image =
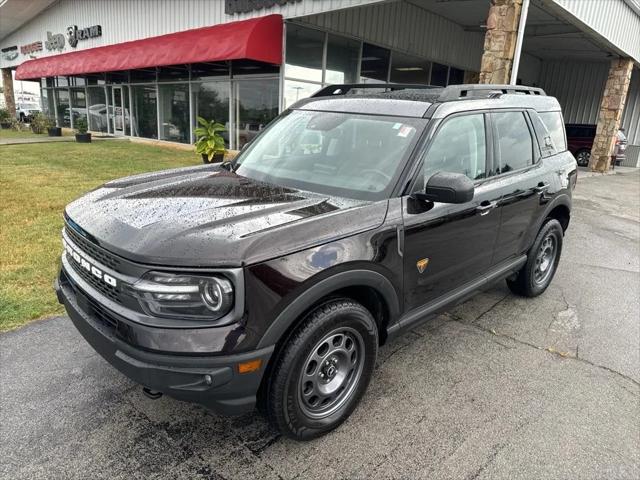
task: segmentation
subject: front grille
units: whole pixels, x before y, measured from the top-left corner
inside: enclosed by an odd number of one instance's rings
[[[73,269],[78,275],[95,289],[107,297],[119,303],[121,303],[120,293],[117,288],[107,284],[100,279],[91,274],[91,273],[77,263],[75,259],[71,256],[67,254],[67,258]]]
[[[120,322],[108,311],[98,303],[93,300],[89,297],[85,295],[87,309],[87,313],[95,318],[108,328],[117,331]]]
[[[116,317],[94,300],[82,289],[77,285],[73,279],[66,274],[63,268],[60,279],[61,283],[65,283],[71,287],[75,295],[76,301],[80,310],[89,315],[111,331],[117,332],[120,322]]]
[[[121,272],[120,268],[121,264],[120,260],[114,255],[104,250],[96,245],[91,241],[79,234],[72,228],[65,224],[65,232],[76,246],[92,258],[117,272]]]

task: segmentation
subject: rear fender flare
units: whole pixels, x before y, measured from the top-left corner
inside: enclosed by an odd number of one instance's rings
[[[571,200],[570,196],[564,193],[559,195],[547,204],[543,213],[532,226],[529,231],[527,236],[526,251],[528,251],[531,247],[535,238],[552,210],[559,206],[565,206],[571,212]]]

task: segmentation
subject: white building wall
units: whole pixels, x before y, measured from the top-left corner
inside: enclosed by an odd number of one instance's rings
[[[25,45],[38,41],[44,42],[48,32],[66,34],[66,28],[71,25],[76,25],[80,28],[96,25],[102,25],[102,37],[80,41],[74,50],[67,44],[62,52],[44,50],[35,54],[37,58],[45,56],[118,43],[196,28],[208,26],[270,14],[281,14],[285,19],[321,13],[326,11],[354,7],[379,2],[384,0],[303,0],[247,13],[229,15],[225,14],[225,0],[60,0],[5,38],[0,40],[0,48]],[[0,67],[16,66],[30,58],[21,54],[16,59],[10,62],[0,58]]]
[[[548,94],[556,97],[562,106],[565,123],[585,123],[592,124],[596,123],[601,100],[608,74],[609,65],[605,63],[572,62],[556,61],[544,61],[541,66],[538,83]]]
[[[625,129],[629,142],[640,146],[640,69],[634,67],[626,103],[625,110],[623,115],[622,124]]]
[[[361,38],[371,43],[407,53],[424,57],[433,61],[454,66],[461,69],[479,71],[483,50],[484,34],[466,31],[457,24],[408,2],[396,1],[365,6],[358,8],[331,12],[299,18],[295,22],[310,24],[335,33]]]
[[[628,145],[626,155],[626,160],[623,165],[636,167],[640,167],[640,69],[634,68],[632,75],[631,82],[628,94],[624,113],[623,115],[622,124],[625,130],[628,141]]]
[[[538,83],[548,94],[557,97],[563,109],[563,113],[566,123],[573,123],[596,124],[605,84],[608,76],[609,63],[566,62],[558,61],[556,62],[542,62]],[[627,152],[626,166],[640,166],[640,69],[634,68],[621,125],[625,130],[629,145]]]
[[[551,1],[569,15],[571,23],[577,23],[598,35],[605,43],[609,43],[618,49],[620,53],[633,58],[636,62],[640,62],[640,8],[630,0],[553,0]]]

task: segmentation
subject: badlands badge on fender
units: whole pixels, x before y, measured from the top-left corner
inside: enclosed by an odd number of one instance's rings
[[[426,258],[419,260],[416,265],[419,272],[421,274],[424,272],[429,262],[429,258]]]

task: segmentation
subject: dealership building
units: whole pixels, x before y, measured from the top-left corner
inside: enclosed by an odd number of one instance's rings
[[[640,6],[637,0],[118,0],[0,0],[0,59],[6,96],[11,94],[13,78],[40,82],[42,107],[60,126],[72,128],[83,116],[92,131],[113,135],[145,138],[192,144],[198,115],[227,125],[229,148],[239,149],[283,109],[328,84],[366,82],[395,82],[440,85],[467,83],[519,83],[541,87],[560,101],[567,123],[598,125],[593,156],[610,156],[617,127],[624,127],[628,142],[626,166],[640,165]]]

